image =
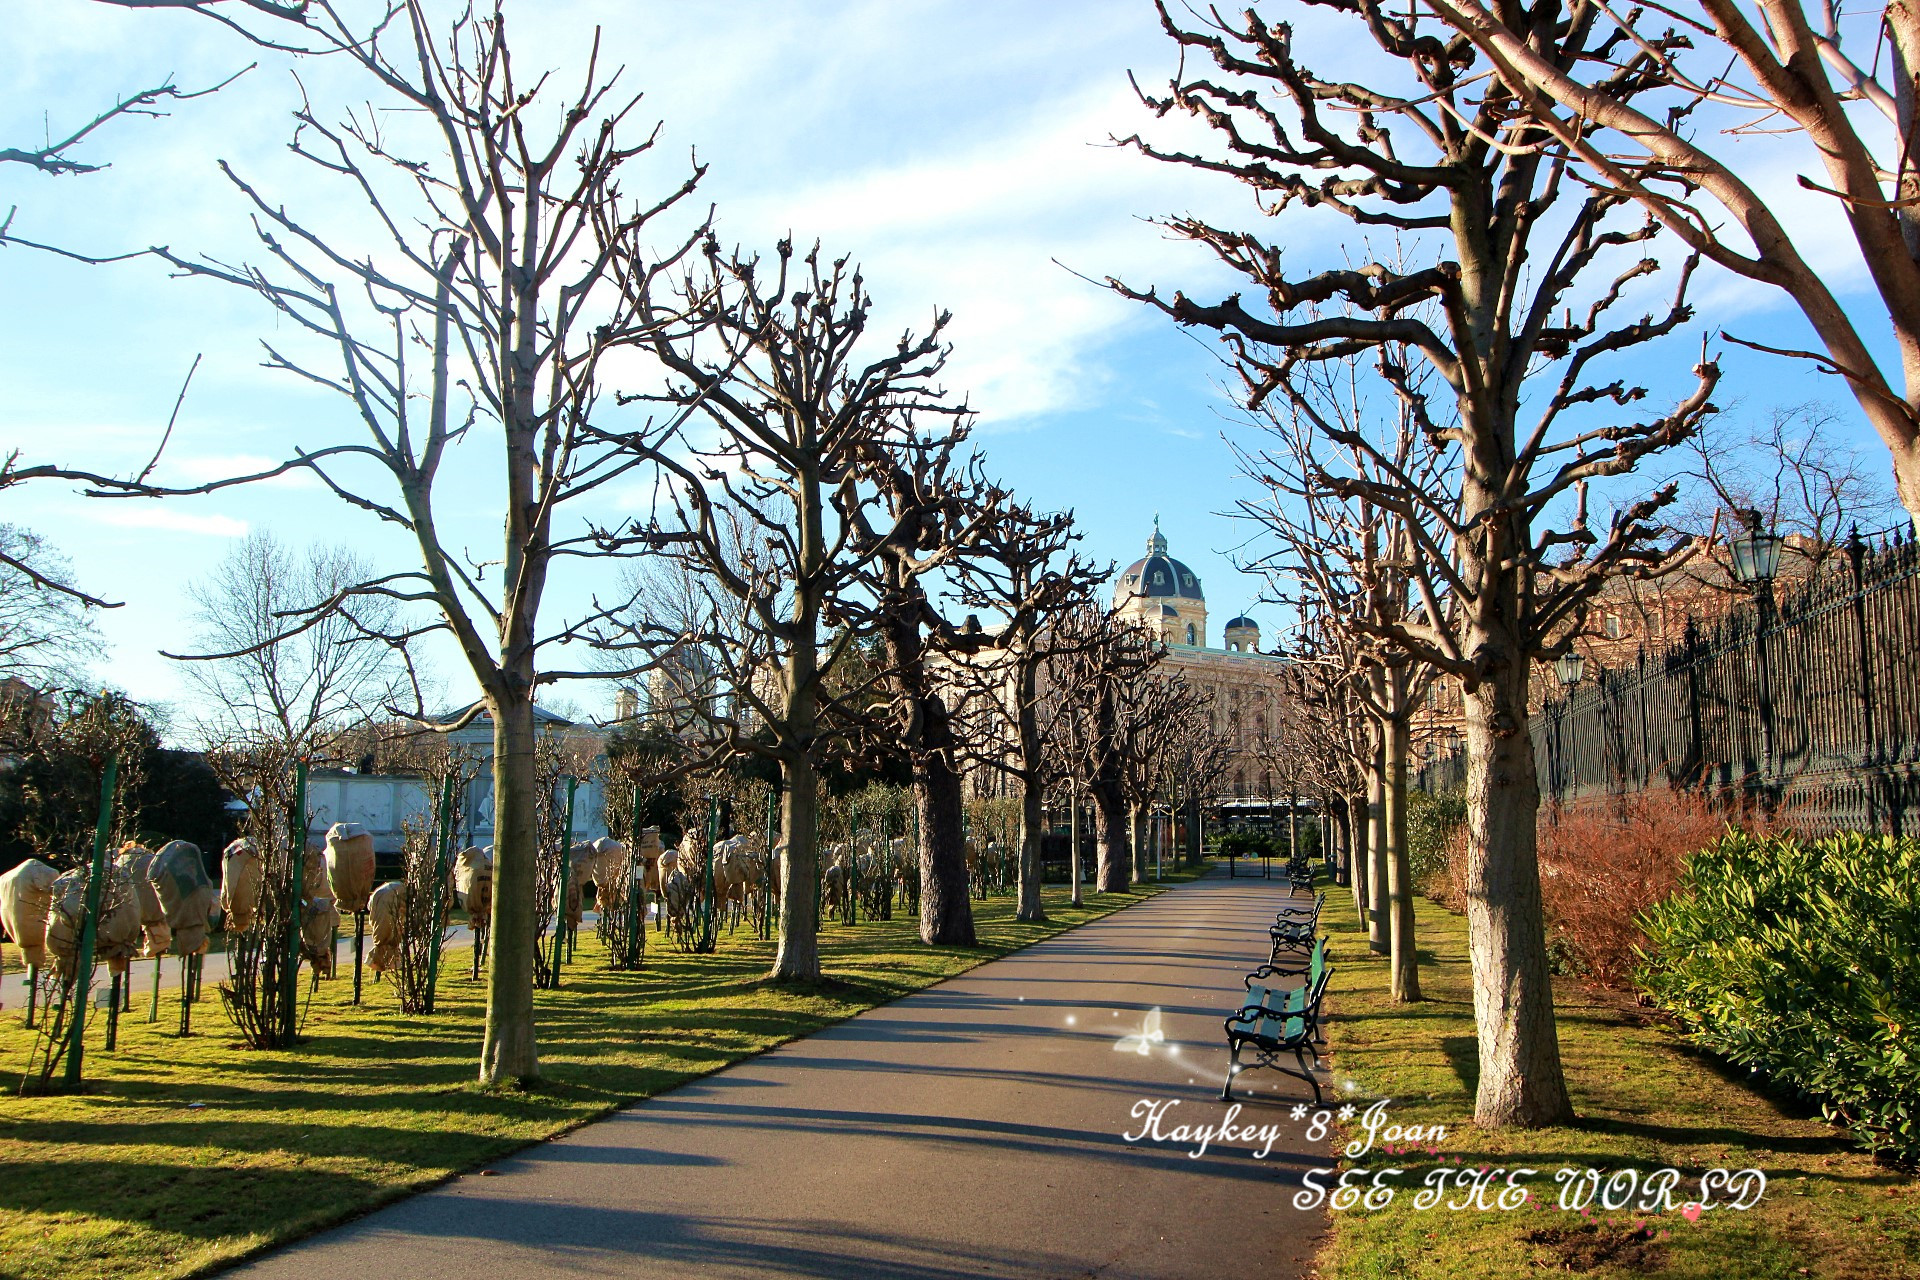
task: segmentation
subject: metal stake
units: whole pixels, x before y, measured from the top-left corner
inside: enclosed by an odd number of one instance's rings
[[[307,797],[308,763],[303,758],[296,762],[294,811],[292,815],[292,848],[289,923],[281,1012],[283,1045],[291,1047],[297,1031],[298,973],[300,958],[301,920],[304,901],[304,865],[308,832]]]
[[[440,811],[440,820],[435,861],[432,922],[427,983],[424,1001],[424,1013],[431,1014],[434,1008],[438,970],[444,938],[445,897],[452,830],[452,803],[455,777],[450,771],[444,782]]]
[[[578,779],[570,775],[566,780],[565,822],[560,843],[560,860],[557,881],[558,898],[555,909],[556,924],[552,955],[549,986],[558,989],[567,924],[567,896],[575,795]]]
[[[78,1086],[82,1078],[83,1036],[85,1021],[85,1002],[94,964],[97,924],[105,876],[105,855],[118,762],[117,757],[109,757],[105,764],[90,873],[86,890],[85,911],[74,979],[75,993],[73,1015],[68,1031],[71,1037],[65,1068],[65,1084],[70,1087]]]

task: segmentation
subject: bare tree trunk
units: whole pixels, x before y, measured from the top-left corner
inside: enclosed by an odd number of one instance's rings
[[[1524,661],[1505,637],[1477,637],[1471,651],[1502,656],[1464,700],[1469,748],[1467,906],[1480,1070],[1474,1121],[1480,1125],[1538,1127],[1569,1122],[1573,1115],[1560,1061],[1544,935],[1536,841],[1538,788],[1527,718],[1527,673]]]
[[[915,797],[920,816],[920,935],[925,944],[940,946],[973,946],[976,940],[965,857],[962,778],[950,765],[951,753],[938,748],[952,744],[951,720],[943,702],[936,697],[928,701],[924,722],[925,744],[929,749],[915,772]]]
[[[1146,867],[1140,864],[1142,857],[1142,842],[1140,842],[1140,804],[1128,804],[1127,809],[1127,843],[1132,845],[1129,864],[1133,865],[1133,883],[1137,885],[1146,878]]]
[[[1131,861],[1125,807],[1115,784],[1096,782],[1091,789],[1097,820],[1097,847],[1099,866],[1099,891],[1104,892],[1124,892],[1130,885]]]
[[[1369,825],[1366,818],[1366,804],[1364,793],[1347,797],[1345,802],[1347,819],[1351,887],[1358,921],[1363,925],[1367,924],[1369,897]]]
[[[1387,920],[1387,905],[1389,849],[1385,807],[1386,736],[1382,724],[1374,727],[1374,747],[1367,772],[1367,809],[1369,862],[1366,917],[1369,947],[1374,954],[1387,954],[1389,950],[1389,932]]]
[[[1350,852],[1347,841],[1344,811],[1344,798],[1329,793],[1324,796],[1323,825],[1331,845],[1336,866],[1351,880],[1350,865]]]
[[[816,980],[820,975],[816,889],[818,795],[817,775],[811,760],[803,753],[783,763],[783,826],[788,850],[781,869],[781,906],[777,953],[769,976],[778,979]]]
[[[494,872],[486,1014],[479,1077],[484,1086],[537,1079],[540,1074],[534,1036],[533,991],[537,849],[535,758],[535,724],[530,685],[514,689],[510,699],[487,698],[494,727]]]
[[[1044,830],[1044,810],[1042,788],[1037,778],[1031,777],[1022,780],[1022,814],[1021,845],[1018,872],[1018,905],[1016,920],[1038,922],[1047,920],[1041,896],[1042,860],[1042,838]]]
[[[1385,794],[1386,807],[1385,824],[1388,846],[1386,879],[1389,914],[1391,966],[1390,996],[1394,1001],[1405,1003],[1422,1000],[1418,975],[1413,892],[1407,837],[1407,761],[1410,743],[1410,729],[1404,718],[1387,723]]]
[[[1015,659],[1019,662],[1017,724],[1022,806],[1016,920],[1033,923],[1047,919],[1042,902],[1041,879],[1043,870],[1041,842],[1044,828],[1043,745],[1037,702],[1039,660],[1022,653]]]

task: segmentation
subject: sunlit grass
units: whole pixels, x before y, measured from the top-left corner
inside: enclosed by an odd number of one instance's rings
[[[1845,1280],[1893,1280],[1920,1275],[1920,1185],[1856,1151],[1844,1133],[1762,1093],[1710,1062],[1623,997],[1601,995],[1571,981],[1556,984],[1560,1043],[1579,1122],[1562,1130],[1485,1132],[1470,1125],[1477,1066],[1464,919],[1422,900],[1418,916],[1425,1002],[1407,1007],[1388,1003],[1386,961],[1370,955],[1344,890],[1326,910],[1337,948],[1331,1040],[1337,1078],[1351,1079],[1363,1095],[1392,1097],[1392,1121],[1449,1127],[1441,1157],[1461,1157],[1465,1166],[1528,1167],[1542,1171],[1529,1184],[1545,1191],[1546,1206],[1510,1212],[1410,1210],[1406,1191],[1384,1212],[1340,1212],[1320,1269],[1338,1278],[1511,1277],[1585,1267],[1595,1244],[1624,1246],[1590,1274],[1753,1280],[1809,1276]],[[1554,1208],[1556,1168],[1677,1168],[1694,1189],[1706,1169],[1757,1167],[1769,1178],[1767,1199],[1751,1212],[1709,1211],[1692,1224],[1679,1214],[1596,1213],[1586,1218]],[[1383,1157],[1377,1150],[1358,1164],[1406,1168],[1398,1184],[1414,1189],[1436,1162],[1424,1154]],[[1555,1229],[1583,1229],[1558,1246],[1522,1238]],[[1627,1236],[1644,1223],[1653,1237],[1635,1248]]]
[[[26,1279],[188,1275],[365,1211],[456,1173],[1139,900],[1144,894],[1088,894],[1083,908],[1070,907],[1065,888],[1048,888],[1048,925],[1015,924],[1011,897],[974,900],[979,946],[936,950],[920,946],[912,919],[829,927],[823,939],[824,985],[806,990],[765,983],[772,947],[742,931],[722,938],[718,955],[683,956],[652,933],[642,973],[608,973],[598,946],[586,933],[558,991],[536,993],[544,1083],[527,1092],[484,1092],[474,1085],[481,1021],[481,985],[466,978],[465,952],[450,952],[435,1016],[401,1017],[391,988],[370,983],[362,1008],[350,1008],[351,977],[322,984],[297,1051],[260,1053],[241,1046],[208,982],[190,1039],[177,1039],[176,993],[163,993],[160,1022],[147,1024],[145,996],[136,983],[135,1012],[122,1017],[118,1053],[101,1053],[99,1031],[89,1033],[87,1093],[64,1097],[12,1097],[32,1039],[12,1008],[0,1020],[0,1276]]]

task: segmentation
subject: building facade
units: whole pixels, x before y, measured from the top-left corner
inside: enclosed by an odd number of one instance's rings
[[[1286,719],[1285,659],[1261,649],[1260,627],[1250,616],[1234,616],[1223,626],[1220,647],[1211,646],[1203,583],[1190,567],[1173,557],[1156,518],[1145,556],[1120,571],[1115,580],[1113,606],[1118,616],[1151,630],[1168,646],[1161,669],[1212,695],[1215,731],[1227,733],[1232,753],[1220,800],[1269,803],[1283,799],[1284,784],[1275,781],[1273,753]]]

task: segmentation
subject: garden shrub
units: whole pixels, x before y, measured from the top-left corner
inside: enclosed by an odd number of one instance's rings
[[[1246,831],[1231,831],[1220,835],[1215,843],[1219,855],[1239,858],[1280,857],[1280,851],[1273,840],[1264,834]]]
[[[1848,834],[1811,842],[1731,831],[1687,860],[1677,891],[1640,918],[1651,948],[1636,977],[1656,1005],[1674,1016],[1695,1043],[1819,1100],[1829,1117],[1846,1125],[1870,1148],[1910,1161],[1920,1157],[1920,1068],[1916,1032],[1920,1025],[1920,841]]]
[[[1646,938],[1636,920],[1640,913],[1669,895],[1677,884],[1685,857],[1715,841],[1726,829],[1726,820],[1702,793],[1662,788],[1543,811],[1537,829],[1543,905],[1551,931],[1550,947],[1560,959],[1556,971],[1574,973],[1609,987],[1626,985]]]
[[[1434,881],[1449,875],[1448,848],[1464,828],[1466,817],[1466,801],[1464,787],[1434,793],[1410,787],[1407,796],[1407,841],[1409,866],[1413,883],[1422,892],[1444,901],[1444,889]]]

